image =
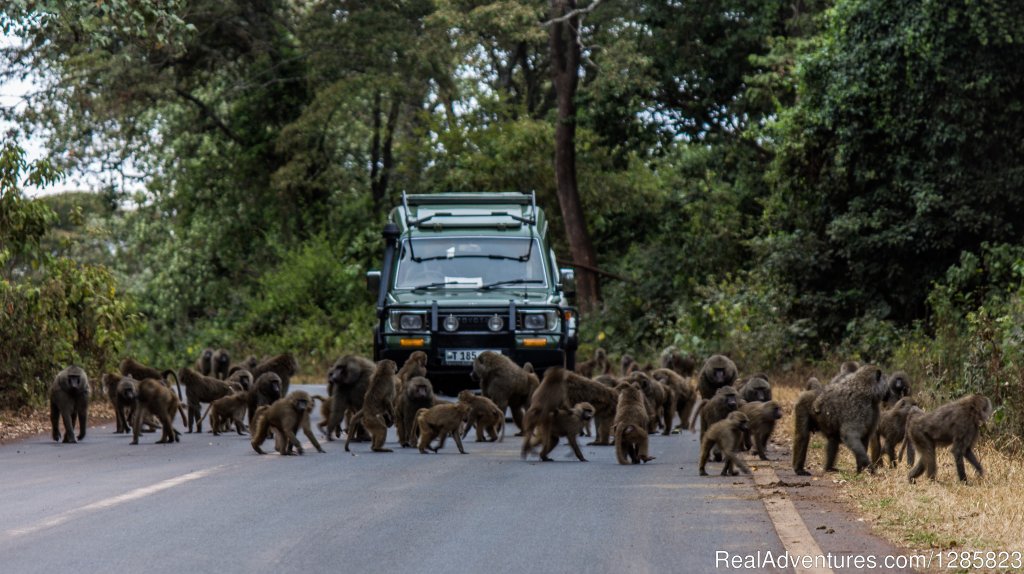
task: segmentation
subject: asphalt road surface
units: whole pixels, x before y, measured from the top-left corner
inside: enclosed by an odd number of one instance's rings
[[[416,449],[400,449],[391,433],[392,454],[370,453],[368,443],[352,443],[352,455],[343,451],[341,442],[322,441],[326,454],[308,448],[304,456],[282,457],[273,452],[273,440],[265,442],[266,455],[256,455],[247,436],[184,433],[178,445],[153,445],[160,433],[142,435],[141,445],[130,446],[130,436],[115,435],[113,423],[91,428],[81,444],[65,446],[43,435],[0,447],[0,572],[144,572],[148,574],[207,572],[483,573],[564,572],[725,572],[719,555],[785,554],[786,548],[751,477],[721,478],[719,464],[709,464],[710,477],[697,476],[698,444],[694,434],[651,437],[651,453],[658,459],[645,465],[616,465],[613,447],[583,446],[588,463],[579,463],[565,444],[556,448],[549,463],[521,460],[514,424],[503,443],[474,443],[472,432],[465,443],[468,455],[460,455],[451,440],[439,454],[422,455]],[[759,568],[747,571],[795,571],[791,568]],[[323,387],[295,387],[322,394]]]

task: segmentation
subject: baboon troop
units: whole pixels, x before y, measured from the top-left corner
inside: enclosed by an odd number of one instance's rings
[[[920,458],[909,472],[908,479],[912,483],[924,472],[929,479],[935,480],[937,472],[936,449],[941,447],[950,446],[955,462],[958,478],[962,483],[967,481],[964,463],[965,458],[973,466],[979,477],[984,475],[981,464],[973,450],[981,428],[989,419],[993,412],[992,403],[986,396],[973,394],[943,405],[929,412],[913,416],[907,425],[906,432],[912,447]],[[912,451],[908,450],[908,457],[914,457]]]
[[[59,430],[59,422],[63,421],[64,428],[63,443],[75,443],[85,437],[88,417],[89,402],[91,391],[88,377],[82,368],[73,365],[66,368],[59,373],[51,384],[49,391],[52,437],[54,441],[61,441],[61,434]],[[76,421],[79,427],[76,441],[75,430]]]
[[[265,454],[261,447],[271,429],[275,432],[275,447],[280,455],[291,455],[294,449],[300,456],[305,452],[296,435],[300,427],[318,452],[324,452],[311,429],[310,414],[313,408],[313,400],[305,391],[294,391],[285,397],[277,400],[272,405],[260,407],[255,428],[251,440],[251,446],[258,454]]]

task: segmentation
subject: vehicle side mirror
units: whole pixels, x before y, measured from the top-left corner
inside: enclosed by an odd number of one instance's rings
[[[559,271],[560,282],[564,293],[566,297],[574,297],[576,289],[575,280],[575,271],[571,268],[560,268]]]
[[[381,271],[377,270],[371,270],[366,273],[366,284],[368,291],[375,294],[379,292],[381,281]]]

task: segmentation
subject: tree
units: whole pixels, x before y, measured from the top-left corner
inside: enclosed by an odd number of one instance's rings
[[[578,74],[580,59],[580,24],[582,11],[577,9],[575,0],[552,0],[549,23],[552,76],[557,100],[557,115],[555,133],[555,173],[558,198],[567,240],[574,263],[577,268],[577,290],[581,311],[593,311],[601,301],[594,249],[587,225],[577,185],[575,143],[576,119],[575,97],[579,79]],[[596,7],[600,0],[596,0],[584,11],[589,11]]]

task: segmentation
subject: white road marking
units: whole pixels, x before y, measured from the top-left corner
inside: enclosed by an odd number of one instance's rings
[[[79,516],[94,511],[106,509],[175,487],[188,482],[207,476],[224,467],[223,465],[204,470],[197,471],[141,488],[116,496],[86,505],[43,520],[36,524],[26,527],[8,530],[5,534],[9,537],[18,537],[61,525]]]
[[[762,488],[762,494],[775,493],[775,497],[761,496],[765,508],[787,553],[792,556],[804,556],[823,557],[824,553],[815,541],[792,502],[781,488],[772,489],[771,485],[779,483],[780,479],[770,465],[759,465],[753,475],[755,483]],[[798,574],[834,574],[831,568],[805,568],[793,565],[794,571]]]

